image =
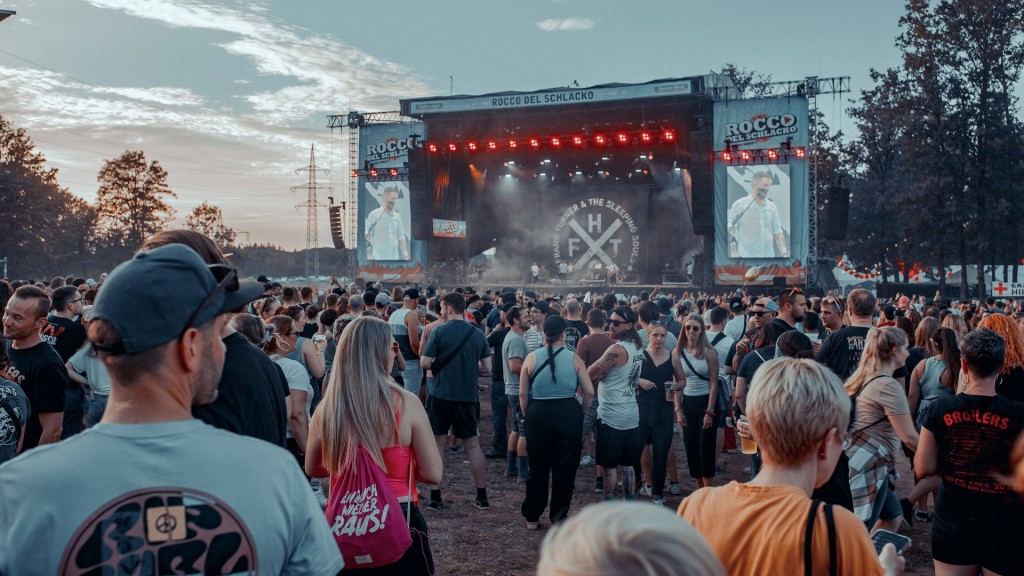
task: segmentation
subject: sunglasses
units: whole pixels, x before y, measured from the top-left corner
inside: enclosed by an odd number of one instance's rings
[[[768,312],[766,311],[757,311],[753,312],[753,315],[760,318],[761,317]]]
[[[237,271],[233,268],[220,264],[208,265],[208,268],[214,276],[218,283],[214,290],[210,293],[193,313],[188,320],[182,332],[183,333],[192,327],[201,312],[216,300],[216,298],[226,291],[237,291],[239,288],[239,283]]]
[[[780,295],[780,299],[783,305],[790,302],[794,295],[802,295],[804,294],[800,288],[796,287],[792,287],[782,291]]]
[[[623,324],[626,324],[627,322],[620,320],[613,319],[611,320],[610,321],[610,325],[614,327],[617,327]]]
[[[686,326],[685,329],[687,331],[699,332],[702,328],[699,326]]]
[[[832,296],[829,296],[825,298],[824,297],[823,302],[835,306],[839,314],[843,314],[843,306],[841,300],[838,299]]]

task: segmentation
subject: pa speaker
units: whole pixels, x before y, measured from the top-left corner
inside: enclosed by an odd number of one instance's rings
[[[829,187],[827,194],[827,204],[825,212],[824,235],[827,240],[845,240],[847,235],[849,214],[850,192],[849,188],[837,187]]]
[[[708,236],[714,234],[714,185],[712,155],[713,155],[712,134],[710,130],[692,131],[690,137],[690,166],[692,210],[692,222],[694,233],[698,235]]]
[[[343,207],[340,205],[332,205],[328,207],[329,213],[331,235],[335,249],[345,249],[345,245],[343,227],[344,216]]]
[[[410,215],[412,236],[414,240],[426,240],[432,237],[433,199],[433,191],[431,185],[431,167],[424,148],[412,149],[408,155],[408,164],[410,204],[412,214]]]

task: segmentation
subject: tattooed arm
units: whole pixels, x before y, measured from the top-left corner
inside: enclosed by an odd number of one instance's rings
[[[588,368],[588,374],[592,382],[600,382],[607,375],[608,371],[615,367],[624,366],[627,360],[627,355],[624,348],[617,344],[612,344],[597,361]]]

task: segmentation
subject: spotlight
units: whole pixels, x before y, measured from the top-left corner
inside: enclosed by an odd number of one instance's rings
[[[449,143],[448,146],[448,150],[452,152],[456,152],[458,150],[458,146],[454,143]]]
[[[478,145],[474,142],[470,142],[466,144],[468,151],[474,152],[478,150]]]
[[[748,150],[744,150],[739,153],[739,155],[740,159],[745,162],[749,162],[751,158],[751,154]]]
[[[432,143],[431,143],[429,144],[428,144],[427,148],[430,153],[437,153],[439,149],[439,148],[436,144]]]
[[[578,136],[572,136],[572,142],[574,146],[578,147],[582,147],[584,144],[584,140],[583,136],[576,135]]]
[[[378,178],[379,174],[379,171],[375,168],[373,169],[371,169],[370,174],[371,178]]]
[[[550,139],[550,143],[552,147],[557,148],[561,147],[562,143],[560,138],[558,137],[553,137]]]
[[[666,143],[670,143],[675,141],[675,134],[672,130],[667,130],[663,132],[662,138]]]
[[[497,150],[498,146],[497,142],[495,141],[488,141],[486,145],[488,151],[493,151]]]
[[[767,156],[769,160],[774,161],[778,159],[778,152],[774,149],[768,149],[766,153]]]
[[[604,134],[599,134],[594,136],[594,142],[599,146],[604,146],[608,144],[608,139]]]
[[[390,168],[389,171],[389,175],[393,178],[397,178],[399,175],[399,170],[396,168]]]
[[[518,143],[515,139],[511,139],[510,141],[509,139],[508,145],[510,149],[514,150],[518,148]]]
[[[721,153],[721,159],[724,161],[728,162],[732,162],[733,158],[733,156],[731,152],[727,150]]]
[[[805,158],[806,152],[805,153],[805,148],[801,147],[797,147],[793,149],[794,153],[797,158],[801,159]]]
[[[621,132],[616,135],[616,143],[623,145],[629,144],[630,140],[629,135],[623,132]]]
[[[539,149],[541,145],[541,143],[540,139],[536,138],[530,138],[529,141],[529,146],[533,149]]]
[[[351,173],[352,177],[358,177],[359,175],[359,170],[357,169],[353,169]]]
[[[645,143],[650,143],[652,139],[652,137],[651,133],[644,131],[640,133],[639,137],[641,142],[647,144]]]

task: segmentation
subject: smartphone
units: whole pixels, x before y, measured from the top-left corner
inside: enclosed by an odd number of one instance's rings
[[[895,546],[898,554],[901,555],[911,546],[911,539],[906,536],[882,529],[877,529],[871,536],[877,554],[880,554],[886,544],[891,543]]]

